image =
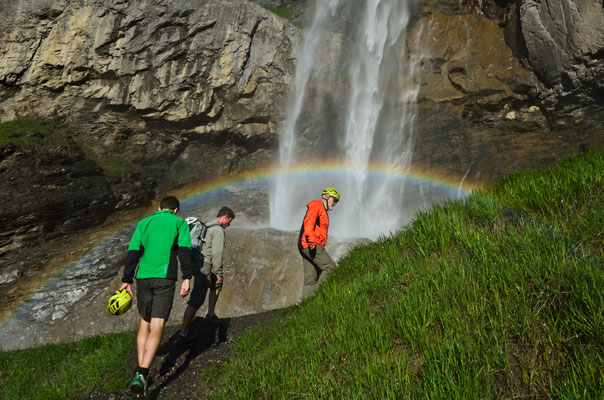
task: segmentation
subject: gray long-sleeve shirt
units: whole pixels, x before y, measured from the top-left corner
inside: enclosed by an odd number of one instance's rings
[[[209,226],[205,236],[205,241],[201,252],[204,258],[204,270],[212,272],[218,276],[223,276],[223,254],[225,246],[225,229],[220,225]]]

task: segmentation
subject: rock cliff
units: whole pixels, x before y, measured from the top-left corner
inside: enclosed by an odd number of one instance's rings
[[[598,0],[562,0],[558,2],[518,1],[477,1],[427,0],[422,9],[416,9],[415,42],[410,42],[413,52],[423,54],[417,128],[423,141],[416,154],[416,163],[432,168],[441,168],[480,181],[492,181],[517,170],[541,168],[570,155],[588,148],[601,148],[604,144],[601,123],[604,117],[604,93],[600,77],[604,68],[604,27],[599,21],[604,20],[604,7]]]
[[[136,165],[145,175],[154,179],[159,189],[236,170],[267,160],[263,152],[274,140],[293,69],[299,30],[261,7],[247,1],[224,0],[219,2],[177,1],[65,1],[34,0],[2,2],[0,13],[12,16],[0,21],[0,113],[3,121],[26,117],[61,121],[74,129],[78,137],[99,157],[110,153]],[[115,187],[118,196],[128,192],[127,188]],[[119,177],[127,182],[138,180],[127,175]],[[201,161],[207,168],[196,168]]]

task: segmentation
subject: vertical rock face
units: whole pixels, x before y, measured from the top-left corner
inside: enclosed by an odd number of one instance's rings
[[[529,0],[515,1],[510,0],[492,1],[475,0],[460,2],[453,0],[426,0],[424,11],[430,15],[439,14],[446,17],[449,22],[440,21],[446,26],[455,24],[455,18],[470,15],[496,22],[499,28],[493,39],[500,41],[498,47],[505,52],[511,50],[514,57],[513,63],[520,62],[527,71],[534,74],[536,79],[526,82],[537,99],[558,110],[570,105],[568,99],[581,100],[577,106],[596,105],[602,106],[602,84],[598,78],[604,67],[604,26],[601,22],[604,18],[604,6],[600,0],[576,0],[542,1]],[[479,38],[474,32],[470,32],[472,38]],[[501,43],[501,32],[503,32],[505,41]],[[486,53],[479,55],[486,61]]]
[[[24,2],[3,2],[0,9],[5,18],[0,27],[0,115],[4,121],[26,116],[61,120],[80,129],[80,136],[98,153],[116,153],[141,166],[161,184],[172,185],[177,173],[163,174],[189,145],[207,151],[216,146],[226,150],[220,157],[219,173],[237,169],[252,153],[271,147],[293,69],[295,50],[299,34],[296,28],[262,8],[247,1],[226,0],[215,2],[149,0],[137,2],[118,1],[65,1],[35,0]],[[192,168],[188,173],[196,177]]]
[[[604,66],[604,26],[600,23],[604,18],[602,3],[596,0],[563,0],[558,2],[514,1],[463,1],[427,0],[422,11],[418,10],[410,47],[412,54],[420,54],[422,59],[421,82],[417,130],[422,140],[414,161],[429,168],[443,169],[458,176],[465,175],[479,181],[493,181],[505,174],[524,169],[540,168],[587,148],[601,148],[604,144],[601,126],[604,115],[604,101],[601,78]]]
[[[521,58],[524,64],[536,74],[541,84],[538,89],[548,111],[562,113],[558,125],[568,126],[576,122],[588,122],[595,125],[600,125],[604,114],[602,110],[604,103],[604,85],[601,78],[604,68],[604,6],[600,0],[562,0],[555,2],[544,2],[526,1],[510,6],[510,23],[515,17],[515,22],[508,25],[508,37],[516,37],[517,41],[511,41],[515,51]]]
[[[578,81],[579,76],[573,76],[572,71],[576,73],[602,58],[602,52],[604,48],[604,27],[602,23],[604,16],[604,8],[601,2],[596,0],[561,0],[549,2],[525,1],[512,7],[511,11],[517,14],[526,51],[525,57],[531,68],[539,75],[540,79],[546,86],[551,87],[565,79]]]

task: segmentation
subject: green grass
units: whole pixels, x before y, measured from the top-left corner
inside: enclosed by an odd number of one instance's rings
[[[136,358],[131,352],[136,339],[136,331],[119,334],[98,336],[70,344],[50,345],[30,349],[8,352],[0,352],[0,399],[38,399],[42,400],[76,398],[81,398],[95,390],[120,390],[126,387],[136,366]]]
[[[294,9],[292,8],[280,7],[264,7],[268,10],[272,12],[278,16],[285,19],[290,20],[292,19]]]
[[[142,168],[121,155],[113,153],[106,153],[98,154],[88,144],[81,140],[75,141],[70,137],[65,130],[53,122],[49,121],[33,119],[19,119],[0,123],[0,146],[13,146],[20,149],[35,151],[42,155],[63,152],[70,154],[83,152],[85,156],[92,160],[109,175],[121,175],[134,172],[142,173]]]
[[[546,172],[514,175],[494,186],[475,193],[463,202],[449,202],[419,215],[412,224],[393,236],[355,250],[338,263],[338,268],[314,298],[283,312],[276,323],[255,329],[239,341],[231,359],[220,375],[221,390],[214,395],[218,398],[312,399],[316,398],[379,399],[423,398],[600,398],[602,392],[603,338],[602,289],[604,282],[602,255],[604,152],[594,152],[566,162]]]
[[[315,296],[281,312],[275,322],[251,329],[237,342],[228,363],[203,371],[199,384],[215,386],[214,399],[408,399],[425,398],[452,399],[507,399],[516,398],[601,399],[604,392],[602,377],[604,330],[602,291],[604,286],[603,249],[604,151],[591,152],[562,163],[546,172],[516,174],[461,201],[445,203],[417,216],[413,223],[392,236],[355,249],[339,262],[337,268]],[[85,394],[87,390],[126,387],[135,352],[134,333],[94,339],[93,349],[124,343],[104,353],[77,350],[82,343],[0,354],[0,391],[7,399],[28,398],[26,393],[41,391],[40,376],[53,391],[43,398],[60,398],[65,393]],[[90,365],[89,380],[76,389],[68,373],[56,373],[77,364]],[[129,353],[130,357],[113,361],[109,358]]]

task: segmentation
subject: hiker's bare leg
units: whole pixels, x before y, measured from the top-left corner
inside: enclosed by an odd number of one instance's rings
[[[149,334],[150,329],[150,325],[151,317],[144,317],[146,318],[140,317],[140,323],[139,328],[137,336],[137,345],[138,365],[141,366],[143,361],[143,357],[145,345]]]
[[[139,366],[143,368],[149,368],[161,341],[162,334],[164,325],[166,320],[162,318],[151,318],[150,323],[141,319],[141,325],[139,328],[139,333],[137,337],[137,341],[139,358]]]

